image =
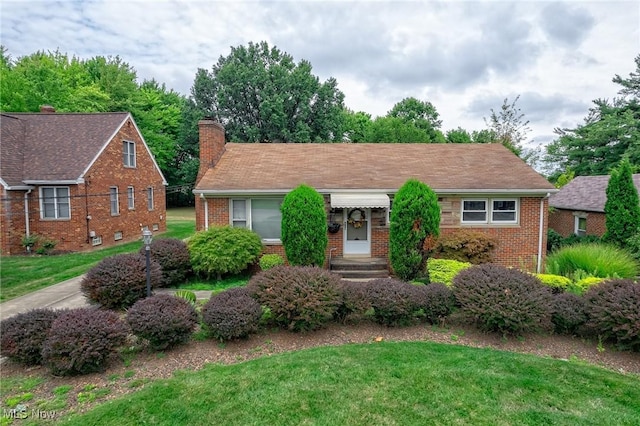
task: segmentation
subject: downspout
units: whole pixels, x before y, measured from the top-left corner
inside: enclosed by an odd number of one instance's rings
[[[550,193],[547,193],[546,196],[541,198],[540,205],[539,228],[539,237],[538,252],[536,272],[541,274],[542,262],[543,238],[544,237],[543,233],[544,217],[544,202],[550,195]]]
[[[91,241],[90,232],[90,220],[93,218],[89,215],[88,190],[89,180],[87,179],[84,186],[85,192],[85,207],[86,229],[86,242],[88,245]]]
[[[204,195],[205,194],[200,194],[200,196],[204,205],[204,229],[205,231],[208,230],[209,226],[208,211],[208,202]]]
[[[28,189],[28,190],[24,195],[24,199],[25,221],[25,236],[28,238],[30,235],[29,213],[29,195],[32,191],[32,189]],[[32,247],[28,246],[27,247],[27,252],[30,253]]]

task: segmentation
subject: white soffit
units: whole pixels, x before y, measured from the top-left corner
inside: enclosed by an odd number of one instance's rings
[[[349,193],[347,194],[334,193],[330,194],[331,208],[390,208],[390,200],[387,194],[365,193]]]

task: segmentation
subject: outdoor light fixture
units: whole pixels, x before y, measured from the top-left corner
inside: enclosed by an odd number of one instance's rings
[[[151,297],[150,273],[150,245],[152,241],[152,232],[147,227],[142,231],[143,241],[145,245],[146,265],[146,283],[147,297]]]

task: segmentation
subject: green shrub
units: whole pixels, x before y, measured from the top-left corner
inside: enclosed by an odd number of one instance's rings
[[[202,313],[203,321],[210,335],[217,339],[224,341],[245,337],[257,330],[259,325],[262,314],[262,309],[259,303],[251,297],[248,290],[244,287],[236,287],[212,296],[210,300],[203,306]]]
[[[477,264],[488,263],[492,261],[493,257],[493,252],[496,246],[496,240],[483,232],[467,229],[459,229],[449,234],[443,235],[438,238],[434,252],[434,257],[450,259]]]
[[[87,272],[81,282],[81,290],[90,302],[99,304],[107,309],[122,309],[130,307],[138,300],[146,296],[146,257],[136,253],[120,254],[105,258]],[[149,272],[151,288],[156,288],[163,280],[161,266],[155,261],[151,259]]]
[[[640,231],[640,199],[637,190],[633,181],[632,166],[628,158],[629,157],[625,157],[616,168],[612,170],[606,191],[606,202],[604,207],[606,231],[602,239],[619,247],[625,247],[628,239],[632,237]]]
[[[636,261],[640,261],[640,232],[639,232],[628,239],[627,238],[626,245],[626,246],[632,255],[636,260]]]
[[[563,246],[563,237],[559,233],[552,229],[548,227],[547,236],[547,253],[557,250]]]
[[[587,322],[586,307],[585,300],[581,297],[571,293],[554,294],[552,314],[552,322],[556,332],[564,334],[574,334]]]
[[[547,256],[547,261],[546,272],[550,274],[561,275],[572,279],[578,273],[604,278],[612,277],[617,278],[630,278],[635,277],[638,271],[638,266],[635,260],[627,251],[617,248],[611,245],[591,243],[593,244],[578,244],[565,247]]]
[[[281,206],[282,216],[282,241],[289,264],[304,266],[323,266],[325,259],[325,251],[328,244],[327,227],[327,220],[324,199],[314,188],[306,185],[300,185],[285,197]]]
[[[415,286],[416,292],[416,301],[417,307],[426,321],[432,324],[438,324],[452,313],[455,306],[456,300],[451,289],[444,284],[440,283],[431,283],[426,285],[421,285]]]
[[[373,316],[374,320],[380,324],[391,326],[402,326],[407,325],[414,321],[419,310],[418,303],[418,293],[417,286],[392,278],[379,278],[366,283],[365,288],[367,302],[374,310]]]
[[[161,267],[163,279],[159,286],[166,287],[176,286],[184,282],[191,271],[191,262],[189,252],[186,243],[180,239],[170,238],[159,238],[153,240],[150,245],[150,254],[151,258],[158,262]],[[145,255],[146,246],[142,246],[139,251],[141,255]]]
[[[161,350],[187,342],[198,323],[198,315],[193,305],[186,300],[172,295],[160,294],[136,302],[127,312],[126,319],[133,333],[137,336],[148,340],[152,348],[156,350]]]
[[[572,285],[572,281],[568,278],[560,275],[548,274],[534,274],[543,284],[551,289],[555,293],[561,293],[565,291]]]
[[[0,323],[0,354],[9,358],[16,362],[22,363],[28,365],[38,365],[42,363],[42,347],[52,323],[64,311],[43,308],[39,309],[35,309],[7,318]]]
[[[316,329],[320,327],[333,317],[341,301],[339,290],[340,278],[323,269],[316,267],[288,266],[278,266],[261,272],[251,278],[247,286],[250,293],[260,304],[269,308],[273,319],[278,325],[293,331],[303,331]]]
[[[573,283],[568,287],[568,291],[579,295],[583,294],[590,288],[595,285],[597,285],[606,280],[605,278],[596,277],[588,276],[577,281]]]
[[[335,314],[336,319],[341,322],[344,322],[352,315],[358,316],[363,315],[372,307],[366,296],[366,283],[355,281],[342,280],[340,283],[339,290],[341,301]]]
[[[605,339],[615,341],[619,348],[640,351],[640,285],[631,280],[625,279],[612,279],[590,288],[585,294],[586,310],[589,320],[588,324],[597,334]]]
[[[256,261],[261,252],[263,247],[261,239],[257,233],[244,228],[236,228],[228,226],[216,226],[204,231],[197,232],[188,242],[188,248],[190,255],[192,267],[195,273],[202,275],[208,278],[215,276],[220,279],[223,274],[237,274],[248,268],[252,263]]]
[[[429,272],[425,266],[431,249],[424,244],[430,239],[439,236],[440,208],[437,201],[437,195],[425,184],[415,179],[410,179],[403,184],[394,197],[390,220],[389,237],[389,253],[390,263],[395,275],[404,280],[411,280]]]
[[[91,308],[77,308],[61,314],[52,324],[42,350],[43,363],[48,366],[54,375],[63,375],[84,374],[104,370],[108,361],[124,343],[128,333],[126,325],[115,312]]]
[[[546,287],[534,276],[514,269],[510,269],[494,264],[483,264],[474,266],[462,271],[454,278],[453,291],[462,313],[475,322],[483,329],[489,331],[497,331],[503,334],[516,334],[524,332],[543,330],[550,328],[551,324],[551,317],[552,295],[550,290]]]
[[[448,286],[452,286],[453,279],[459,272],[471,266],[471,263],[448,259],[442,259],[430,258],[427,263],[427,267],[429,271],[429,277],[431,282],[438,283],[442,283]]]
[[[259,265],[261,270],[266,270],[276,266],[284,265],[285,263],[283,257],[278,254],[265,254],[260,258]]]

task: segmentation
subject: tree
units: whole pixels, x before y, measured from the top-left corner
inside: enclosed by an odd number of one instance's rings
[[[228,140],[238,142],[314,142],[343,141],[342,126],[344,94],[338,89],[336,80],[331,78],[322,83],[312,72],[311,64],[305,59],[296,64],[291,56],[274,47],[270,48],[266,42],[250,43],[246,46],[232,47],[229,56],[221,56],[210,72],[198,69],[191,92],[194,102],[204,115],[213,117],[224,125]]]
[[[373,121],[369,127],[365,137],[365,142],[376,143],[423,143],[436,142],[428,132],[418,127],[413,122],[408,122],[400,118],[387,116],[385,117],[378,117]],[[437,142],[442,141],[438,138]],[[444,141],[444,136],[441,140]]]
[[[327,227],[327,218],[323,197],[313,188],[303,184],[286,195],[281,206],[282,218],[281,227],[282,241],[289,264],[304,266],[323,266],[325,259],[325,251],[328,244]]]
[[[555,129],[558,138],[547,146],[545,161],[553,173],[570,168],[578,175],[605,175],[618,165],[623,158],[627,157],[635,171],[639,171],[640,157],[640,55],[635,58],[636,70],[627,80],[617,75],[612,80],[623,87],[618,92],[621,96],[612,100],[596,99],[582,124],[573,129]]]
[[[528,127],[529,121],[524,119],[524,113],[515,105],[520,96],[518,95],[510,104],[507,97],[505,98],[501,107],[497,113],[492,107],[489,119],[484,118],[485,123],[488,127],[495,137],[495,141],[504,145],[517,155],[521,156],[523,152],[523,143],[526,139],[526,135],[530,132],[530,128]]]
[[[460,127],[456,129],[452,129],[446,132],[446,139],[448,143],[472,143],[472,138],[471,134],[464,129]]]
[[[445,142],[444,136],[439,129],[441,126],[441,120],[438,120],[439,114],[434,105],[427,101],[421,101],[413,97],[409,97],[402,100],[394,105],[392,109],[387,114],[386,118],[398,119],[405,124],[407,129],[403,133],[410,134],[415,134],[415,129],[420,130],[427,135],[420,140],[399,140],[396,142],[434,142],[441,143]]]
[[[612,170],[606,192],[607,200],[605,204],[606,227],[606,231],[603,239],[619,246],[624,247],[629,239],[640,232],[640,201],[638,193],[633,181],[631,165],[628,158],[624,158],[618,167]]]
[[[372,124],[371,115],[362,111],[354,112],[346,108],[343,112],[343,126],[344,140],[350,142],[366,142]]]
[[[393,208],[391,212],[391,219],[389,239],[390,262],[394,272],[398,277],[404,280],[410,280],[420,276],[429,276],[426,266],[430,250],[426,245],[428,239],[439,236],[440,208],[437,201],[437,195],[425,184],[415,179],[410,179],[400,188],[394,198]]]

